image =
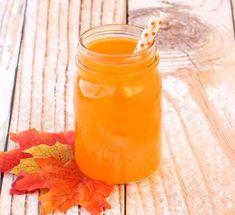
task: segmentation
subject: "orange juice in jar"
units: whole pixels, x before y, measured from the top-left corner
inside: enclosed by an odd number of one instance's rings
[[[148,176],[158,168],[160,160],[161,128],[161,94],[162,88],[160,76],[157,68],[158,60],[155,43],[149,47],[139,52],[133,53],[139,37],[143,29],[139,27],[128,25],[108,25],[91,29],[87,31],[81,36],[77,58],[77,73],[75,81],[75,95],[74,99],[75,107],[75,129],[76,133],[75,152],[75,158],[79,167],[84,174],[91,178],[100,180],[114,184],[126,183],[138,181]]]

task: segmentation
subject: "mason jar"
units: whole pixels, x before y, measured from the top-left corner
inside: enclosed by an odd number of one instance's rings
[[[155,42],[141,51],[133,52],[139,38],[143,30],[141,27],[130,25],[107,25],[90,29],[81,35],[76,61],[77,67],[77,72],[75,80],[74,103],[75,107],[75,157],[77,164],[82,172],[90,178],[101,180],[109,183],[116,184],[126,183],[138,181],[152,174],[159,167],[160,159],[161,133],[161,99],[162,87],[160,75],[157,67],[159,60]]]

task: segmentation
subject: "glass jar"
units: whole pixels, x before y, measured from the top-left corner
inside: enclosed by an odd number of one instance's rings
[[[156,47],[155,43],[143,50],[135,53],[130,52],[126,54],[125,50],[128,45],[128,41],[133,41],[129,45],[134,47],[139,39],[143,29],[139,27],[130,25],[105,25],[107,26],[98,27],[91,29],[82,34],[78,48],[78,53],[76,61],[77,65],[77,74],[75,80],[74,102],[75,106],[75,158],[79,167],[84,174],[91,178],[101,180],[109,183],[116,184],[126,183],[138,181],[150,175],[158,168],[160,160],[161,126],[161,93],[162,89],[161,80],[157,67],[159,59],[156,51]],[[101,47],[102,51],[98,51],[90,48],[92,44],[96,44],[96,47]],[[119,40],[120,44],[112,42]]]

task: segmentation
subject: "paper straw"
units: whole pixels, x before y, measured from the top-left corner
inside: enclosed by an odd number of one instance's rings
[[[144,49],[150,46],[151,46],[154,41],[156,35],[160,27],[160,23],[166,20],[167,15],[165,13],[161,12],[160,12],[160,16],[158,17],[151,16],[148,20],[146,26],[143,31],[140,39],[138,42],[134,51],[134,53]]]

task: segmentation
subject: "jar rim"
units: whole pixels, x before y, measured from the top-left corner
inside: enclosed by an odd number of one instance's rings
[[[77,66],[88,73],[104,75],[130,75],[139,74],[144,72],[150,69],[153,65],[158,65],[159,61],[159,57],[157,53],[156,40],[151,44],[151,46],[137,52],[120,54],[121,53],[114,54],[98,52],[89,49],[88,47],[90,43],[100,39],[113,38],[113,37],[120,38],[124,38],[133,39],[138,41],[143,31],[142,27],[134,25],[120,24],[109,24],[92,28],[84,32],[81,36],[79,41],[78,46],[77,54],[75,60]],[[144,69],[139,70],[141,64],[144,66]],[[105,68],[113,68],[107,71]]]
[[[117,32],[122,33],[128,33],[127,35],[136,37],[137,40],[139,39],[144,29],[143,27],[131,24],[107,24],[105,25],[93,27],[87,30],[82,33],[79,39],[78,46],[79,47],[81,52],[86,53],[89,55],[93,55],[99,57],[122,57],[136,59],[134,58],[139,58],[139,56],[145,52],[151,52],[151,50],[155,51],[156,47],[156,40],[148,47],[145,48],[139,51],[131,53],[115,54],[117,53],[104,53],[98,52],[88,49],[84,43],[87,38],[90,37],[97,35],[96,36],[102,33],[113,33]],[[124,29],[129,30],[128,32],[123,31]],[[135,31],[137,32],[131,32],[131,30]],[[120,29],[115,29],[115,28],[119,28]]]

